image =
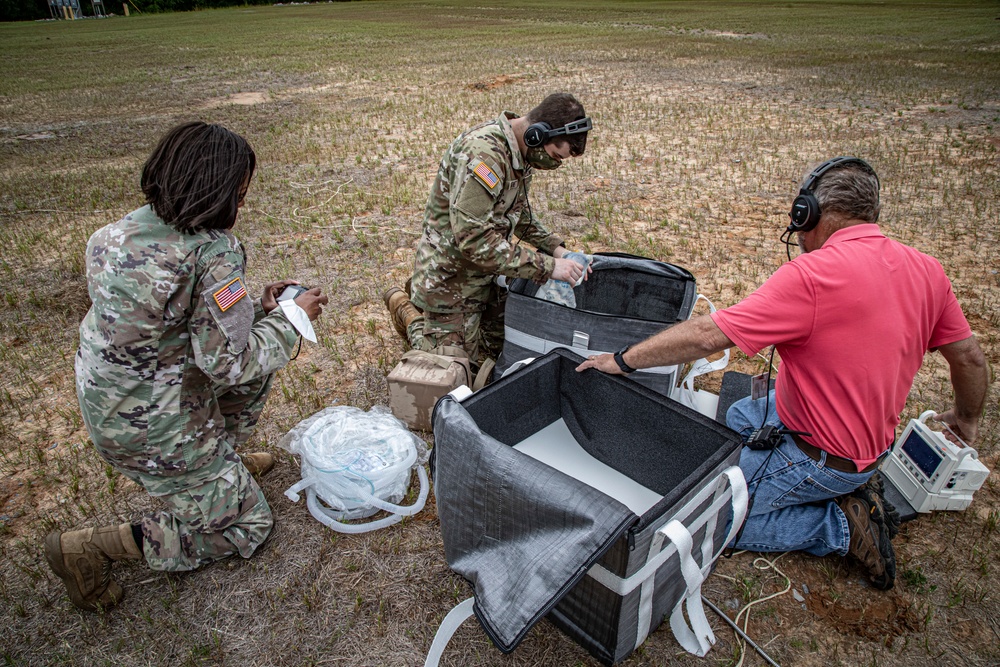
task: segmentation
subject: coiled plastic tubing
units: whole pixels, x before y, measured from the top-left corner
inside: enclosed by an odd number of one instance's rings
[[[427,457],[426,444],[383,407],[378,406],[367,412],[354,407],[336,406],[321,411],[301,422],[278,444],[301,458],[301,479],[284,493],[292,502],[298,502],[304,490],[309,513],[321,523],[338,532],[363,533],[392,525],[421,511],[425,505],[429,489],[427,473],[423,466]],[[420,488],[416,501],[408,506],[397,504],[407,495],[413,467],[417,472]],[[380,511],[388,512],[389,516],[367,523],[344,523],[369,517]]]

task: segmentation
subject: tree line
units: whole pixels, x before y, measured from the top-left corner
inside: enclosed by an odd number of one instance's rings
[[[122,5],[128,3],[130,12],[142,11],[152,13],[176,11],[188,11],[205,8],[218,8],[230,6],[255,5],[272,5],[278,0],[103,0],[105,13],[120,15],[124,14]],[[0,0],[0,22],[48,19],[53,15],[48,0]],[[84,16],[93,16],[95,12],[91,0],[76,0]],[[51,0],[55,4],[61,2],[65,4],[66,0]]]

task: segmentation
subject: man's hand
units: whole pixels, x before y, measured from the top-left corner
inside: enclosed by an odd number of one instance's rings
[[[976,439],[978,432],[978,421],[983,413],[986,394],[989,383],[989,369],[984,355],[974,335],[965,339],[944,345],[938,348],[949,364],[952,385],[954,390],[954,407],[947,412],[937,415],[935,419],[949,425],[970,446]],[[945,437],[954,442],[952,435],[945,430]]]
[[[958,444],[956,436],[964,441],[965,444],[972,445],[976,438],[978,433],[978,418],[972,420],[962,419],[957,416],[954,409],[951,409],[946,412],[937,414],[933,418],[934,420],[946,424],[951,430],[945,429],[942,433],[946,439]]]
[[[590,368],[594,368],[605,373],[619,375],[624,375],[614,358],[614,355],[609,353],[590,357],[576,368],[577,373]]]
[[[315,287],[311,289],[295,298],[295,303],[304,310],[311,321],[315,321],[322,313],[322,306],[328,304],[328,296],[322,295],[319,287]]]
[[[724,350],[733,346],[733,342],[722,332],[709,315],[702,315],[692,319],[679,323],[653,336],[630,347],[622,358],[630,368],[642,369],[686,363]],[[595,368],[605,373],[620,375],[624,374],[614,359],[614,355],[609,353],[591,357],[576,368],[578,372],[591,368]]]
[[[575,285],[580,278],[584,276],[584,267],[572,260],[561,258],[555,258],[555,266],[551,277],[556,280],[560,280]]]
[[[262,294],[261,305],[265,314],[270,313],[273,309],[277,307],[277,298],[286,287],[290,285],[296,285],[301,284],[297,281],[287,279],[266,285]]]

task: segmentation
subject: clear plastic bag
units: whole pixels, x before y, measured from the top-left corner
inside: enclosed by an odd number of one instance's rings
[[[427,495],[427,477],[423,465],[428,459],[427,445],[384,407],[378,406],[367,412],[352,407],[338,406],[325,409],[301,422],[279,442],[279,446],[300,457],[302,480],[284,492],[294,503],[299,501],[299,492],[305,490],[310,513],[320,522],[339,532],[365,532],[396,523],[404,516],[415,514],[423,508]],[[398,505],[408,492],[411,470],[416,467],[421,489],[416,503],[406,507]],[[369,517],[381,509],[391,513],[387,518],[363,524],[346,524],[341,522]]]
[[[567,282],[554,279],[550,279],[536,291],[535,297],[571,308],[576,309],[576,300],[574,288],[582,283],[587,274],[588,267],[594,258],[581,252],[570,252],[563,255],[563,259],[569,259],[583,266],[584,274],[573,286]]]

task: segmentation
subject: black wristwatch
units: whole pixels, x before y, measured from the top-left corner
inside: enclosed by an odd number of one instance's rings
[[[630,349],[630,345],[626,345],[613,355],[615,361],[624,374],[630,374],[636,371],[638,369],[633,368],[626,363],[623,358],[624,353]]]

